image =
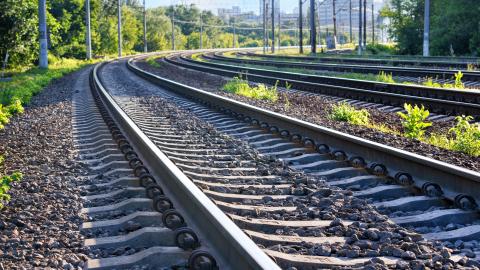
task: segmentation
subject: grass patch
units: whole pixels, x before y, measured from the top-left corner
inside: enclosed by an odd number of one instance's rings
[[[448,135],[442,134],[433,134],[425,141],[431,144],[439,147],[447,149],[462,152],[474,156],[480,156],[480,123],[470,123],[474,118],[470,116],[456,116],[456,125],[450,129]]]
[[[277,88],[278,80],[274,87],[269,87],[264,84],[259,84],[253,87],[249,85],[248,81],[244,79],[240,76],[238,76],[229,81],[223,86],[223,90],[228,92],[247,97],[255,99],[266,100],[274,102],[278,101],[278,93]]]
[[[0,82],[0,130],[8,123],[10,117],[18,113],[23,113],[23,105],[28,104],[33,96],[37,94],[53,80],[61,77],[67,74],[77,70],[87,65],[96,62],[94,61],[90,61],[71,59],[57,59],[53,57],[49,57],[49,69],[41,69],[37,67],[34,67],[22,72],[20,71],[15,73],[10,82]]]
[[[155,67],[155,68],[159,68],[163,65],[161,63],[156,60],[160,57],[158,56],[151,56],[146,59],[146,61],[149,65]]]
[[[333,105],[329,117],[334,120],[342,121],[357,125],[365,125],[369,124],[369,120],[370,114],[366,109],[359,109],[361,110],[356,109],[351,105],[345,102],[341,102]]]

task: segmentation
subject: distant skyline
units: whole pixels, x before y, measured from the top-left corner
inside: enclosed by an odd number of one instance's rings
[[[258,13],[260,4],[259,3],[260,0],[227,0],[229,1],[221,0],[167,0],[163,1],[153,0],[146,0],[147,7],[151,7],[166,6],[173,4],[179,4],[183,3],[188,4],[196,4],[200,8],[206,10],[211,10],[216,14],[218,8],[230,8],[233,6],[239,6],[243,12],[254,11],[252,12]],[[281,10],[286,12],[291,13],[295,7],[298,7],[298,0],[280,0],[280,6]],[[383,3],[385,0],[373,0],[377,3]],[[352,0],[357,1],[359,0]]]

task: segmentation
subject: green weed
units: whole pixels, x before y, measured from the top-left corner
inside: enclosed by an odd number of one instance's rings
[[[462,81],[463,73],[460,71],[458,71],[455,75],[454,73],[455,79],[455,81],[454,88],[459,89],[464,89],[465,87],[463,82]]]
[[[151,56],[153,57],[148,57],[146,60],[146,62],[150,65],[154,67],[159,68],[163,65],[157,61],[156,60],[160,57],[158,56]]]
[[[276,83],[273,87],[269,87],[263,84],[259,84],[254,87],[250,86],[247,80],[242,79],[240,75],[239,77],[235,77],[223,86],[223,90],[228,92],[247,97],[255,99],[268,100],[274,102],[278,101],[278,93],[277,89],[278,81]]]
[[[396,83],[394,79],[393,78],[392,73],[388,74],[386,72],[382,71],[380,71],[376,78],[376,81],[388,83]]]
[[[416,139],[420,139],[423,137],[426,128],[433,124],[429,122],[424,122],[429,115],[429,111],[425,109],[422,104],[422,107],[418,107],[417,105],[413,106],[405,103],[404,108],[407,113],[398,112],[397,114],[401,117],[402,121],[402,125],[404,129],[404,135],[409,138]]]
[[[480,155],[480,124],[478,123],[472,124],[469,122],[473,120],[473,116],[457,116],[456,119],[457,122],[455,126],[448,131],[455,137],[452,140],[452,149],[458,151],[466,153],[470,155],[476,156]]]
[[[23,176],[22,174],[18,172],[14,172],[13,174],[0,177],[0,209],[3,208],[5,202],[8,202],[10,199],[10,195],[6,193],[9,191],[11,187],[11,183],[16,182],[21,180]]]
[[[352,106],[345,102],[341,102],[333,105],[330,114],[330,118],[334,120],[340,121],[344,121],[352,124],[359,125],[366,125],[369,123],[369,119],[370,113],[365,109],[357,110]]]

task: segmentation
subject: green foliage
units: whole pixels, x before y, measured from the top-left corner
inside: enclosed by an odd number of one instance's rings
[[[235,77],[224,85],[223,90],[228,92],[247,97],[255,99],[266,100],[274,102],[278,101],[278,93],[277,88],[278,80],[274,87],[269,87],[263,84],[259,84],[255,87],[250,86],[247,80],[242,79],[240,75],[239,77]]]
[[[414,139],[420,139],[423,137],[426,128],[432,125],[430,122],[424,122],[429,115],[429,111],[425,109],[422,104],[422,107],[418,107],[417,105],[413,106],[405,103],[404,108],[407,113],[398,112],[397,114],[401,117],[402,121],[402,125],[404,129],[404,133],[406,137]]]
[[[0,89],[6,89],[4,90],[0,90],[0,130],[8,123],[10,117],[16,114],[23,113],[24,109],[22,105],[29,103],[32,96],[38,93],[53,80],[61,77],[68,73],[72,72],[94,62],[69,59],[58,59],[53,63],[51,64],[48,70],[39,69],[35,67],[25,72],[19,73],[14,76],[10,82],[0,82]]]
[[[1,0],[0,5],[0,63],[4,58],[8,50],[10,56],[9,63],[13,66],[18,66],[26,64],[29,64],[37,58],[38,52],[38,16],[37,18],[38,1],[34,0],[24,0],[20,1],[16,0]]]
[[[438,88],[457,89],[465,89],[465,85],[462,81],[463,74],[460,70],[458,72],[454,74],[455,81],[452,85],[452,83],[446,83],[442,84],[437,82],[434,82],[432,78],[428,77],[427,77],[426,81],[422,82],[422,85],[429,87]]]
[[[9,122],[9,117],[11,117],[11,115],[5,107],[4,108],[2,104],[0,104],[0,129],[3,129],[5,124],[8,124]]]
[[[468,0],[437,0],[431,2],[430,19],[430,51],[432,55],[451,55],[450,46],[453,50],[453,53],[457,55],[471,54],[476,55],[480,54],[480,31],[478,15],[480,8],[480,1]],[[381,16],[389,18],[391,23],[388,30],[390,35],[397,43],[399,53],[413,55],[422,53],[422,45],[424,18],[424,0],[391,0],[385,8],[381,10]]]
[[[455,78],[455,81],[454,88],[459,89],[464,89],[465,87],[464,88],[464,83],[462,81],[463,73],[460,71],[458,71],[458,72],[454,74]]]
[[[22,174],[18,172],[14,172],[13,174],[0,177],[0,210],[4,205],[2,204],[10,200],[10,195],[6,193],[10,190],[11,187],[11,183],[19,181],[23,178]]]
[[[396,83],[394,79],[393,78],[392,73],[388,74],[386,72],[382,71],[380,71],[376,78],[376,81],[388,83]]]
[[[159,56],[151,56],[153,57],[148,57],[146,60],[146,62],[150,65],[154,67],[159,68],[161,67],[161,64],[157,61],[158,57]]]
[[[374,55],[393,55],[398,54],[398,51],[395,45],[391,44],[380,44],[376,43],[374,44],[367,44],[367,52],[369,52]]]
[[[354,107],[345,102],[341,102],[333,105],[330,114],[330,118],[334,120],[343,121],[353,124],[358,125],[367,125],[369,122],[370,113],[365,109],[358,110]]]
[[[480,124],[478,123],[473,124],[469,123],[473,120],[473,116],[457,116],[456,119],[457,122],[455,126],[448,131],[455,137],[452,141],[452,149],[458,151],[466,153],[470,155],[476,156],[480,155]]]

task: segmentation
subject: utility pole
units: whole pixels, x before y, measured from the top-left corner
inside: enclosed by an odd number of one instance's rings
[[[350,43],[353,43],[353,39],[352,22],[352,0],[349,0],[349,29],[350,39]]]
[[[321,30],[321,9],[320,7],[322,3],[321,4],[319,0],[318,5],[318,40],[319,40],[318,42],[321,48],[322,45],[321,40],[322,35]]]
[[[143,24],[144,22],[143,32],[144,52],[146,53],[148,52],[147,43],[147,30],[146,13],[146,7],[145,0],[143,0]]]
[[[118,17],[117,27],[118,37],[118,56],[121,57],[122,55],[122,37],[121,20],[121,0],[119,0],[117,1],[118,5],[117,9]]]
[[[271,50],[272,54],[275,53],[275,3],[274,5],[275,1],[276,0],[272,0],[272,10],[271,14],[272,24],[272,39]]]
[[[302,6],[302,1],[304,0],[299,0],[299,53],[302,54],[303,54],[303,23]]]
[[[333,28],[334,40],[333,38],[334,45],[334,49],[336,49],[337,40],[337,36],[336,19],[336,0],[332,0],[333,12]]]
[[[281,20],[280,7],[277,9],[279,10],[278,17],[278,31],[277,35],[278,43],[278,51],[280,51],[281,43]]]
[[[175,51],[175,35],[174,28],[175,30],[174,19],[174,11],[172,12],[171,23],[172,28],[171,31],[171,36],[172,50]]]
[[[266,50],[268,51],[269,44],[269,40],[268,25],[269,22],[268,19],[269,2],[267,2],[266,5],[266,14],[265,16],[266,20],[265,18],[266,22],[265,24],[266,34]]]
[[[372,44],[376,43],[375,42],[375,27],[374,12],[374,4],[373,1],[371,6],[372,8],[372,14],[371,12],[372,16]]]
[[[39,39],[40,47],[39,64],[40,68],[48,68],[48,46],[47,37],[46,16],[46,0],[39,0],[38,13],[39,11]]]
[[[203,49],[203,15],[201,12],[200,17],[200,49]]]
[[[89,61],[90,60],[92,59],[91,48],[91,36],[90,17],[90,0],[86,0],[85,9],[86,7],[86,57]]]
[[[266,48],[267,44],[266,39],[266,14],[267,10],[266,9],[267,5],[266,4],[266,0],[263,0],[263,51],[264,55],[266,52]]]
[[[235,22],[235,18],[233,18],[233,24],[232,22],[233,30],[233,48],[236,48],[236,37]]]
[[[429,56],[429,40],[430,20],[430,0],[425,0],[424,22],[424,26],[423,45],[423,56]]]
[[[316,32],[315,13],[315,0],[310,0],[310,18],[311,36],[311,53],[316,53]]]
[[[359,0],[359,31],[358,48],[358,55],[361,55],[362,53],[362,0]]]
[[[363,13],[363,44],[364,48],[366,48],[367,38],[367,14],[367,0],[364,0]]]

